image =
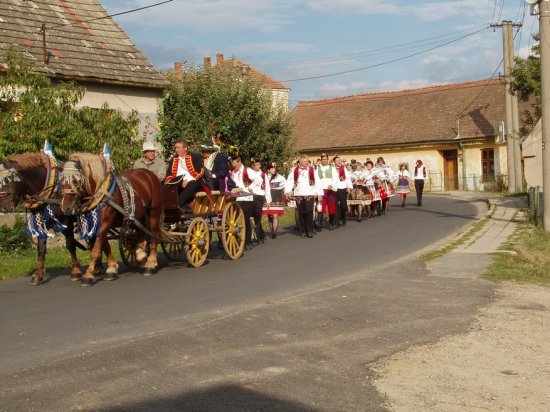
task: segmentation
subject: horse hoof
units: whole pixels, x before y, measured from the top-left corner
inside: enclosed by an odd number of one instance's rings
[[[80,273],[76,274],[75,272],[75,274],[71,274],[71,281],[76,282],[76,281],[80,281],[82,277],[82,274]]]
[[[95,279],[93,278],[82,278],[81,281],[81,287],[89,287],[94,285],[95,281]]]
[[[106,273],[103,279],[106,281],[114,281],[118,279],[118,277],[116,273]]]
[[[153,269],[147,268],[149,269],[145,269],[143,273],[144,276],[149,276],[154,275],[156,271]]]
[[[30,281],[30,285],[33,286],[37,286],[42,284],[42,278],[37,277],[33,276],[32,276]]]

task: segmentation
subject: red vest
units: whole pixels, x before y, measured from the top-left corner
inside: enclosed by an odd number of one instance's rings
[[[308,169],[309,175],[309,180],[310,186],[314,186],[315,185],[314,168],[310,166]],[[299,175],[300,167],[295,167],[294,172],[294,185],[296,186],[298,181]]]

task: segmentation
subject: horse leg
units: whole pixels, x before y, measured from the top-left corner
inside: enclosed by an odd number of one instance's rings
[[[149,228],[154,236],[150,236],[148,240],[149,242],[149,255],[144,267],[144,275],[147,276],[154,274],[158,266],[157,255],[157,251],[158,241],[157,237],[159,237],[161,232],[161,221],[162,211],[154,209],[156,210],[152,210],[149,216]]]
[[[106,274],[104,279],[108,281],[116,280],[117,278],[119,266],[112,252],[111,246],[108,241],[104,241],[103,251],[106,256],[108,265],[106,270]]]
[[[76,241],[74,237],[73,227],[73,223],[71,222],[67,224],[67,228],[62,232],[65,237],[66,243],[66,247],[69,252],[71,256],[71,280],[76,281],[80,280],[82,275],[81,272],[81,266],[77,256],[76,251],[77,246]]]
[[[136,252],[135,250],[136,257],[136,261],[141,264],[143,264],[146,260],[148,256],[147,251],[146,253],[147,244],[145,235],[144,235],[140,233],[138,236],[138,241],[136,245]]]
[[[88,286],[92,286],[96,281],[96,267],[97,263],[101,260],[102,252],[106,239],[106,235],[101,227],[100,231],[101,235],[96,238],[90,251],[90,262],[88,267],[81,279],[81,286],[87,287]]]
[[[36,286],[42,284],[46,279],[45,263],[45,259],[47,247],[47,239],[38,239],[37,244],[37,267],[34,273],[32,274],[30,283],[32,286]]]

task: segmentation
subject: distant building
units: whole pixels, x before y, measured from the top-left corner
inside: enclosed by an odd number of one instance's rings
[[[367,94],[321,100],[300,102],[294,110],[296,125],[293,135],[298,151],[311,155],[315,159],[323,152],[327,152],[329,156],[337,154],[349,161],[353,159],[364,163],[367,157],[374,161],[380,155],[396,171],[400,163],[405,162],[411,171],[418,159],[422,159],[429,172],[428,190],[491,190],[502,184],[507,184],[507,144],[497,143],[495,126],[505,119],[505,87],[499,79],[466,82],[405,91]],[[520,101],[520,111],[527,109],[527,104]]]
[[[167,81],[151,64],[126,34],[109,16],[98,0],[59,1],[53,0],[1,0],[0,5],[0,74],[7,69],[5,62],[5,51],[13,45],[35,64],[36,71],[48,75],[54,82],[72,80],[87,90],[79,106],[98,108],[106,103],[111,107],[128,113],[136,109],[141,119],[141,130],[147,127],[152,132],[157,132],[157,116],[158,102],[167,86]]]
[[[210,57],[205,57],[203,63],[205,70],[225,68],[236,68],[236,71],[241,78],[249,77],[251,79],[258,82],[262,87],[272,92],[274,105],[282,105],[287,111],[289,106],[289,93],[290,89],[282,83],[261,72],[238,58],[233,57],[228,60],[224,59],[224,54],[217,53],[216,56],[216,62],[215,66],[212,66],[211,59]],[[181,77],[182,63],[176,62],[174,65],[174,72]]]

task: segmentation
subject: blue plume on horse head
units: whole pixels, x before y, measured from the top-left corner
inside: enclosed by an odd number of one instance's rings
[[[49,156],[54,157],[53,150],[53,149],[48,140],[45,140],[44,146],[43,149],[43,153]]]
[[[108,160],[111,160],[111,151],[109,145],[106,143],[104,143],[103,149],[102,153],[104,158]]]

